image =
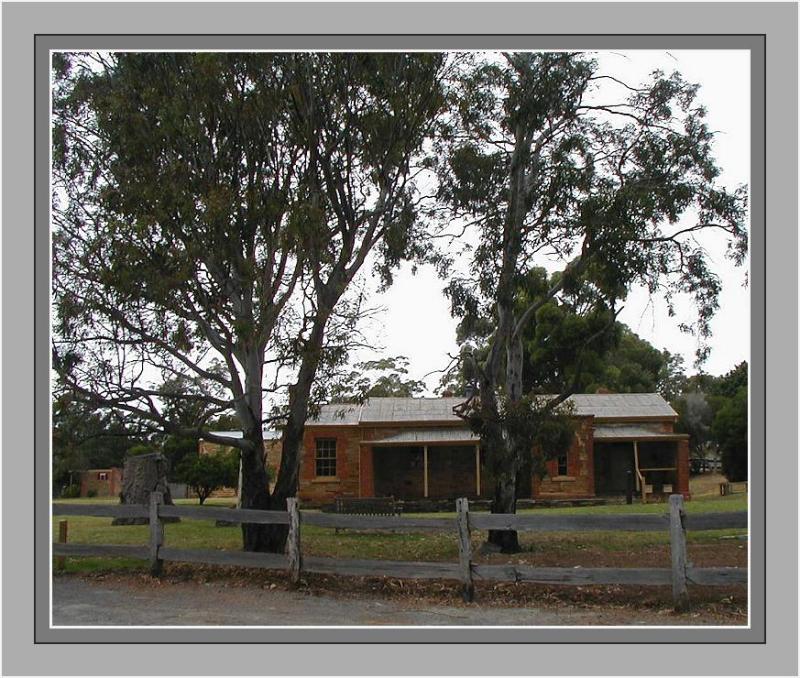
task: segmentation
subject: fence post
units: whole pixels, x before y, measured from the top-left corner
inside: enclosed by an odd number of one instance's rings
[[[163,495],[159,492],[152,492],[150,495],[149,520],[150,530],[150,572],[152,576],[157,577],[161,575],[163,567],[163,561],[159,557],[159,550],[164,541],[164,527],[159,515],[159,506],[163,501]]]
[[[68,520],[59,520],[59,530],[58,543],[65,544],[67,543],[68,533]],[[59,572],[65,570],[66,556],[56,556],[56,568]]]
[[[468,501],[466,498],[460,498],[456,500],[457,518],[457,523],[459,542],[459,560],[463,587],[462,590],[462,595],[465,602],[472,602],[474,595],[474,586],[472,578],[471,561],[471,549]]]
[[[669,496],[671,557],[672,571],[672,584],[674,605],[675,611],[685,611],[689,605],[686,571],[687,567],[686,533],[684,523],[683,496],[679,494],[674,494]]]
[[[296,585],[299,581],[302,564],[301,559],[300,534],[300,515],[298,507],[298,502],[296,497],[291,497],[287,499],[287,508],[289,519],[289,530],[287,540],[287,551],[289,571],[291,582]]]

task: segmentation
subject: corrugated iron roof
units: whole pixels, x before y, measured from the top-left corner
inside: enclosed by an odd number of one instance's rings
[[[369,399],[361,405],[335,403],[323,405],[317,418],[313,419],[308,423],[330,425],[351,425],[376,423],[427,422],[458,422],[462,421],[453,413],[453,407],[464,402],[465,397],[431,398],[412,398],[382,397]],[[618,419],[648,417],[659,418],[670,418],[678,415],[663,398],[657,393],[633,393],[629,394],[575,394],[567,401],[573,403],[576,415],[610,419]]]
[[[359,422],[362,406],[363,405],[339,403],[331,403],[322,405],[318,416],[310,419],[310,423],[322,425],[357,425]]]
[[[441,428],[421,427],[407,429],[397,434],[369,442],[374,445],[411,445],[445,443],[453,443],[474,444],[480,442],[480,437],[465,427],[453,427]]]
[[[663,397],[656,393],[625,393],[621,394],[574,394],[569,400],[574,403],[576,414],[583,415],[593,415],[599,418],[658,417],[663,418],[674,417],[678,415]]]
[[[594,432],[594,438],[596,441],[611,440],[675,440],[685,438],[689,435],[677,433],[669,433],[661,431],[656,428],[643,425],[602,425],[595,425]]]
[[[401,398],[388,397],[384,398],[370,398],[363,404],[360,423],[385,422],[453,421],[461,421],[453,413],[453,407],[464,402],[465,398],[450,397],[446,398]]]

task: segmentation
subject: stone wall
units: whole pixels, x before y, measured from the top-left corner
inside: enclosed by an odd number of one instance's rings
[[[546,462],[546,475],[540,479],[535,473],[532,481],[534,498],[551,498],[568,497],[581,498],[594,496],[593,433],[593,417],[582,417],[579,422],[573,443],[567,453],[567,475],[558,475],[558,462],[556,458]]]
[[[307,506],[316,506],[333,503],[337,496],[359,496],[359,480],[360,432],[358,426],[335,425],[333,426],[315,426],[307,428],[304,435],[303,452],[300,462],[299,485],[299,496],[301,503]],[[336,439],[336,475],[317,477],[316,472],[316,439]]]

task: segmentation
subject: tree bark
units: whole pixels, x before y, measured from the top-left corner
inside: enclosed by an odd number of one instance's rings
[[[497,479],[495,483],[494,495],[492,500],[491,513],[516,513],[516,474],[509,474]],[[521,549],[516,530],[490,530],[487,539],[489,543],[499,547],[502,553],[518,553]]]
[[[523,349],[520,337],[515,335],[516,319],[514,311],[514,284],[518,260],[522,251],[521,229],[525,218],[525,184],[526,180],[525,161],[528,157],[530,141],[525,125],[519,123],[515,133],[515,146],[511,161],[508,211],[504,225],[501,273],[498,282],[496,302],[498,325],[493,338],[481,385],[481,416],[484,429],[489,435],[482,434],[481,445],[485,448],[494,472],[495,484],[491,508],[491,513],[516,513],[516,477],[521,456],[520,441],[515,441],[501,419],[496,395],[503,390],[510,403],[518,403],[522,396]],[[490,530],[487,542],[499,546],[503,553],[519,552],[520,548],[517,532],[512,530]],[[501,356],[505,356],[505,365],[501,361]]]
[[[120,503],[127,504],[149,505],[151,492],[160,492],[163,497],[163,504],[172,505],[173,503],[167,482],[167,459],[161,453],[151,453],[141,455],[129,456],[125,459],[123,471],[123,486],[120,495]],[[129,518],[119,517],[112,520],[112,525],[136,525],[149,523],[149,518]],[[176,522],[180,520],[177,516],[162,519],[167,522]]]
[[[276,484],[269,500],[269,509],[286,511],[288,498],[296,496],[298,488],[300,459],[302,455],[305,424],[308,414],[310,393],[321,358],[325,327],[332,311],[333,305],[329,303],[320,306],[307,342],[305,346],[297,379],[290,391],[288,416],[283,430],[281,463]],[[280,553],[284,552],[289,530],[287,525],[269,525],[265,531],[265,550]]]
[[[242,488],[241,505],[243,509],[268,510],[272,508],[268,488],[268,480],[264,460],[263,436],[259,427],[256,431],[251,431],[248,437],[253,446],[248,449],[242,450]],[[271,551],[274,540],[273,533],[276,527],[282,526],[243,523],[241,527],[243,536],[243,546],[245,551]]]

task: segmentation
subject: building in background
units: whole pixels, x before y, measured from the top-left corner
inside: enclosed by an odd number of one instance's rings
[[[463,397],[441,398],[370,398],[362,404],[324,404],[317,418],[306,423],[297,495],[305,506],[331,505],[337,497],[392,497],[402,500],[490,499],[493,487],[479,439],[453,411],[453,407],[465,401]],[[570,399],[576,421],[575,438],[567,453],[547,461],[543,477],[531,471],[518,479],[517,495],[519,499],[564,500],[624,496],[630,481],[638,497],[651,498],[677,492],[689,498],[689,436],[673,431],[678,415],[660,395],[652,393],[617,394],[574,394]],[[273,479],[280,464],[281,444],[278,432],[271,432],[265,443],[265,454]],[[202,440],[201,453],[222,447]],[[241,432],[223,432],[223,435],[240,436]]]
[[[79,472],[80,497],[117,497],[122,489],[122,469],[117,467],[102,469],[91,469]]]

